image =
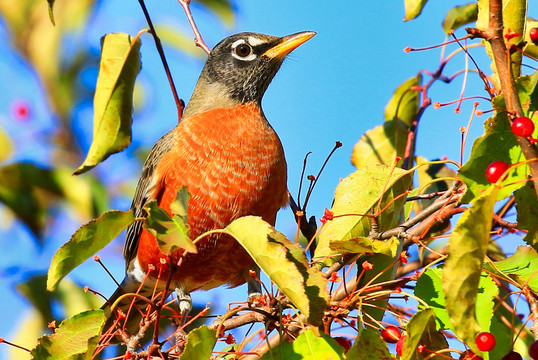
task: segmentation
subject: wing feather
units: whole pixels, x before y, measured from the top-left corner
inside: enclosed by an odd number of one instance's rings
[[[151,196],[160,192],[158,191],[152,191],[158,185],[159,177],[155,172],[158,164],[161,159],[173,146],[173,141],[174,129],[167,133],[155,144],[147,158],[143,167],[142,173],[137,185],[131,208],[136,218],[143,218],[147,217],[144,207],[149,201],[156,200]],[[138,248],[138,242],[143,226],[143,221],[136,221],[127,228],[123,255],[126,261],[126,268],[128,268],[131,261],[136,255]]]

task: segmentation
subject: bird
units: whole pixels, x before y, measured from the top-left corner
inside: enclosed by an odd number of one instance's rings
[[[274,226],[278,210],[288,204],[287,179],[287,166],[282,144],[277,134],[264,115],[261,105],[263,95],[288,54],[316,34],[310,30],[281,37],[249,32],[239,33],[226,37],[211,50],[189,101],[177,126],[158,140],[145,161],[130,209],[138,219],[148,217],[144,206],[155,199],[160,207],[172,215],[171,206],[180,187],[186,187],[191,196],[188,202],[188,222],[191,240],[210,230],[224,228],[236,219],[249,215],[257,216]],[[126,266],[126,275],[120,286],[103,307],[109,306],[125,293],[136,292],[142,282],[141,295],[150,296],[157,282],[161,289],[169,279],[171,291],[176,291],[181,314],[186,315],[192,308],[191,291],[207,290],[224,285],[234,287],[248,282],[249,297],[261,293],[260,285],[251,275],[250,271],[260,272],[249,255],[229,234],[212,234],[196,242],[197,254],[178,249],[168,258],[160,251],[155,237],[138,220],[127,228],[123,255]],[[132,310],[126,328],[132,335],[136,330],[142,312]],[[133,298],[124,297],[117,306],[126,313]],[[111,314],[107,325],[116,317]],[[136,301],[137,305],[144,307],[144,302]],[[148,268],[159,269],[152,271],[148,274]],[[155,277],[160,272],[159,282]]]

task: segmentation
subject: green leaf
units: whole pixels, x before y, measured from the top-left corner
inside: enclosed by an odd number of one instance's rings
[[[431,309],[435,312],[437,325],[437,330],[454,330],[454,327],[450,321],[449,316],[446,310],[446,301],[442,288],[443,270],[439,267],[426,270],[420,277],[415,288],[415,295],[425,301]],[[489,321],[491,317],[494,305],[493,301],[498,292],[498,288],[486,272],[481,272],[476,299],[477,318],[482,329],[489,330]],[[424,308],[420,304],[418,308]]]
[[[370,230],[370,219],[364,214],[371,214],[371,209],[378,204],[380,197],[383,197],[381,208],[390,201],[407,190],[411,182],[412,175],[399,168],[392,169],[391,167],[380,165],[374,165],[358,170],[341,181],[336,189],[334,203],[331,210],[336,218],[326,222],[320,232],[314,259],[324,259],[322,264],[328,266],[332,260],[328,258],[336,252],[331,249],[331,243],[355,241],[368,235]],[[386,208],[379,218],[379,231],[385,231],[397,225],[400,218],[400,213],[405,201],[405,197],[401,197]],[[372,240],[372,249],[374,243]]]
[[[526,29],[524,35],[524,41],[526,41],[526,45],[523,49],[524,53],[534,57],[538,59],[538,45],[536,45],[531,41],[530,36],[529,30],[535,27],[538,27],[538,21],[534,19],[531,18],[527,18],[525,29]]]
[[[89,310],[65,320],[61,323],[54,334],[42,336],[39,340],[39,344],[31,352],[33,359],[40,360],[82,360],[91,359],[94,351],[99,341],[101,330],[105,322],[105,315],[103,310]]]
[[[126,212],[114,210],[103,213],[99,218],[93,220],[79,228],[67,243],[66,243],[57,251],[52,260],[48,273],[47,286],[47,290],[51,291],[55,289],[59,281],[75,268],[95,253],[103,248],[116,237],[129,225],[135,220],[132,212]]]
[[[50,20],[53,25],[57,25],[55,23],[53,9],[55,0],[47,0],[48,5],[49,15]]]
[[[148,216],[144,227],[156,238],[160,249],[163,253],[169,255],[180,248],[192,253],[197,253],[197,248],[191,240],[190,237],[190,228],[188,224],[187,218],[177,215],[170,216],[166,211],[158,206],[156,201],[152,201],[145,206]]]
[[[372,129],[367,131],[359,140],[353,149],[351,160],[352,164],[359,170],[364,168],[370,165],[381,164],[389,166],[394,163],[396,156],[402,157],[404,153],[407,139],[407,132],[408,128],[403,123],[399,122],[397,128],[394,121],[387,121],[379,125]]]
[[[421,13],[427,1],[428,0],[404,0],[405,8],[405,12],[404,21],[408,21],[417,18]]]
[[[233,236],[245,249],[264,272],[278,287],[282,292],[301,312],[309,323],[316,326],[320,324],[324,312],[326,308],[328,299],[327,288],[327,281],[319,270],[308,265],[308,261],[299,245],[292,243],[282,234],[278,232],[270,225],[259,217],[247,216],[235,220],[225,228],[226,232]]]
[[[413,87],[422,85],[422,76],[419,75],[411,78],[402,83],[395,91],[392,97],[386,106],[384,114],[385,123],[374,128],[368,131],[362,136],[354,147],[351,160],[353,165],[360,169],[368,165],[377,164],[382,164],[390,166],[394,163],[396,156],[403,157],[407,140],[408,128],[414,120],[417,114],[419,106],[418,92]]]
[[[353,360],[384,360],[391,359],[387,344],[381,337],[379,333],[366,328],[359,331],[359,335],[353,345],[346,354],[346,359]]]
[[[51,177],[51,173],[49,169],[39,167],[30,163],[13,163],[0,168],[0,200],[15,213],[17,217],[23,221],[37,238],[41,237],[45,225],[47,209],[50,202],[50,196],[43,196],[48,192],[49,194],[60,195],[61,190]]]
[[[507,275],[522,286],[527,284],[534,292],[538,293],[538,254],[536,250],[531,247],[525,246],[519,246],[514,254],[506,259],[491,263],[486,263],[483,268],[500,276]]]
[[[319,337],[315,335],[312,330],[306,330],[297,337],[293,343],[288,342],[284,342],[275,347],[271,348],[269,352],[265,353],[260,360],[303,360],[301,359],[322,360],[331,359],[333,360],[344,359],[344,349],[333,339],[327,334],[321,333]]]
[[[468,188],[462,200],[464,202],[470,202],[489,187],[491,185],[485,177],[485,170],[494,160],[502,160],[509,164],[514,164],[525,159],[511,129],[510,124],[506,116],[504,100],[502,95],[496,97],[492,103],[493,109],[499,109],[494,116],[486,120],[484,135],[476,139],[472,147],[470,158],[461,168],[458,175],[466,184]],[[498,192],[498,200],[502,199],[508,196],[515,190],[523,186],[525,180],[529,173],[528,166],[525,165],[512,168],[503,183],[503,187]],[[520,90],[520,97],[522,92],[530,91],[531,84],[523,79],[519,79],[517,83]],[[522,90],[524,86],[527,90]]]
[[[188,221],[188,205],[191,195],[188,191],[188,188],[185,186],[180,186],[177,191],[176,195],[176,199],[170,204],[171,212],[175,215],[177,215],[184,219],[184,222],[187,223]]]
[[[394,121],[399,120],[408,127],[410,126],[415,119],[419,109],[419,92],[413,88],[422,86],[422,75],[419,74],[407,80],[397,87],[392,96],[385,108],[384,115],[385,121]]]
[[[191,360],[208,359],[210,358],[217,339],[217,330],[208,328],[206,325],[203,325],[193,330],[188,334],[184,352],[180,357],[180,360]]]
[[[430,356],[432,352],[442,349],[446,349],[448,346],[445,336],[436,330],[435,321],[435,315],[433,309],[423,309],[414,314],[406,326],[407,333],[402,352],[401,360],[409,360],[413,359],[420,360]],[[429,350],[421,353],[417,352],[417,348],[420,344],[424,346]]]
[[[374,240],[364,237],[358,237],[344,240],[335,240],[330,242],[329,248],[336,253],[377,253],[387,255],[395,258],[400,242],[397,237],[393,237],[387,240]]]
[[[482,271],[476,301],[477,317],[480,325],[483,331],[488,331],[494,334],[497,340],[497,344],[493,351],[489,352],[490,359],[499,359],[503,356],[511,349],[511,345],[513,341],[513,335],[521,329],[524,333],[528,333],[528,328],[524,327],[520,319],[512,312],[504,307],[512,308],[513,305],[510,298],[505,297],[508,293],[501,288],[500,290],[487,273]],[[445,308],[446,306],[445,299],[442,289],[442,269],[437,267],[428,270],[421,276],[417,282],[415,289],[415,295],[423,299],[435,313],[437,326],[437,330],[454,330]],[[523,347],[526,348],[530,345],[526,336],[518,336],[514,346],[519,348]],[[505,303],[500,307],[497,298],[502,298]],[[497,309],[492,316],[493,308]],[[424,308],[419,305],[419,309]],[[510,324],[505,322],[510,320]],[[488,268],[487,264],[483,267]]]
[[[320,267],[329,266],[342,254],[331,247],[333,243],[351,244],[355,241],[358,245],[367,243],[368,240],[362,239],[370,233],[371,219],[363,215],[372,214],[372,209],[376,209],[380,198],[382,198],[380,209],[385,209],[378,218],[378,228],[380,232],[393,228],[399,224],[404,203],[406,197],[400,197],[396,200],[391,202],[396,197],[407,191],[411,182],[412,174],[398,168],[393,168],[382,165],[372,165],[357,171],[341,181],[335,192],[335,199],[331,210],[335,217],[324,224],[320,232],[314,257]],[[375,276],[374,284],[392,279],[394,275],[394,256],[399,253],[401,245],[394,239],[390,239],[386,249],[381,249],[380,243],[373,241],[367,252],[377,250],[390,251],[390,256],[378,253],[371,256],[365,256],[358,260],[357,265],[367,260],[374,265],[374,270],[368,272],[362,277],[358,287],[363,286]],[[362,310],[377,319],[381,320],[386,301],[381,300],[364,307]],[[362,246],[356,249],[358,250],[367,248]]]
[[[414,294],[423,300],[428,304],[429,308],[433,310],[436,316],[437,330],[452,329],[448,314],[445,309],[446,305],[444,294],[442,290],[442,269],[438,267],[434,268],[430,268],[420,276],[415,287]],[[420,310],[425,306],[419,305]]]
[[[140,55],[140,41],[138,37],[134,38],[126,34],[116,33],[106,35],[102,38],[101,61],[94,99],[94,127],[93,140],[84,163],[73,173],[77,175],[86,172],[113,154],[122,151],[131,143],[131,131],[133,99],[133,94],[136,77],[141,68]]]
[[[538,199],[534,187],[531,182],[526,184],[526,185],[514,193],[516,203],[518,228],[523,230],[527,230],[527,233],[524,238],[527,244],[534,247],[534,249],[538,251],[538,222],[535,220],[538,219]]]
[[[55,169],[41,167],[31,163],[21,162],[0,167],[0,200],[16,214],[28,227],[36,237],[40,238],[45,225],[47,211],[52,202],[64,198],[70,202],[79,215],[86,217],[93,217],[93,204],[92,193],[88,183],[92,178],[82,180],[72,178],[63,168]]]
[[[163,209],[158,206],[156,201],[152,201],[145,206],[148,216],[144,226],[157,240],[159,247],[163,253],[170,255],[175,251],[179,249],[183,249],[191,253],[197,253],[197,249],[190,237],[190,228],[188,224],[188,203],[191,196],[186,187],[182,186],[177,190],[176,198],[170,205],[172,217]]]
[[[468,4],[454,7],[449,10],[442,24],[443,29],[446,34],[448,34],[450,30],[454,30],[460,27],[475,21],[477,20],[478,12],[478,3],[470,3]]]
[[[472,205],[461,217],[450,236],[448,244],[448,254],[443,273],[443,290],[446,301],[446,310],[454,327],[455,334],[477,354],[481,354],[474,341],[476,335],[481,331],[481,327],[477,320],[476,303],[483,261],[490,238],[489,234],[491,227],[493,210],[499,189],[495,185],[491,185],[485,192],[478,197]]]
[[[503,8],[503,26],[505,35],[510,30],[515,33],[519,33],[520,35],[512,39],[510,43],[518,45],[523,40],[525,29],[525,25],[527,5],[527,0],[504,0],[502,4]],[[518,77],[521,72],[522,53],[520,51],[516,51],[511,55],[512,63],[512,72],[514,77]]]
[[[527,0],[504,0],[502,4],[503,12],[503,33],[506,34],[508,30],[522,34],[512,39],[511,38],[511,43],[516,45],[520,43],[523,37],[526,14]],[[489,24],[489,0],[478,0],[478,16],[476,26],[479,29],[484,30],[488,28]],[[520,75],[521,62],[522,56],[520,51],[515,51],[512,55],[512,67],[514,76],[516,77]],[[493,59],[490,45],[486,41],[486,49],[490,58]],[[492,66],[497,77],[498,75],[496,68],[493,63]]]
[[[524,115],[530,118],[534,121],[535,125],[538,121],[538,114],[535,113],[538,109],[538,70],[533,73],[533,74],[520,77],[516,79],[516,86],[522,107],[523,109]],[[538,129],[535,129],[534,135],[538,134]]]

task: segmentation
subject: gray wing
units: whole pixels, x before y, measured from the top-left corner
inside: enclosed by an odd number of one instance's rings
[[[173,144],[173,129],[162,137],[155,145],[152,149],[145,162],[140,179],[139,179],[132,203],[131,208],[136,218],[143,218],[148,216],[143,208],[146,204],[155,199],[150,199],[148,193],[153,186],[155,181],[154,172],[162,156],[172,148]],[[143,225],[143,221],[136,221],[127,228],[123,255],[126,262],[127,269],[131,261],[136,255],[138,247],[139,238]]]

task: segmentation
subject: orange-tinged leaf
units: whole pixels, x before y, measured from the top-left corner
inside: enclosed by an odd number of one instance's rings
[[[328,300],[327,281],[317,268],[309,267],[307,259],[299,245],[292,243],[282,234],[278,232],[269,224],[259,217],[247,216],[236,220],[226,227],[225,231],[234,237],[245,249],[264,272],[302,313],[309,323],[316,326],[320,324]]]
[[[446,301],[446,309],[454,329],[455,334],[477,354],[481,354],[474,341],[476,335],[482,330],[477,318],[476,311],[476,302],[483,263],[490,237],[493,210],[497,197],[498,189],[496,185],[492,185],[478,197],[472,205],[462,216],[455,227],[449,239],[448,246],[448,255],[443,272],[443,289]]]
[[[47,283],[47,290],[51,291],[55,289],[60,280],[76,267],[103,248],[116,237],[129,225],[134,221],[134,216],[132,212],[126,212],[117,210],[113,210],[104,213],[98,218],[93,220],[79,228],[67,243],[64,244],[56,253],[53,258],[48,272]]]

